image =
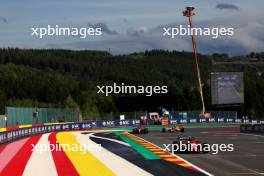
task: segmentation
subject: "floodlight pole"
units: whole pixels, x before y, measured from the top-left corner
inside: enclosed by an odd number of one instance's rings
[[[196,69],[197,75],[199,86],[199,91],[201,99],[202,105],[202,114],[206,113],[205,112],[205,108],[203,94],[201,79],[200,72],[198,57],[196,43],[195,37],[192,31],[192,16],[193,16],[196,14],[192,11],[196,8],[192,7],[186,7],[186,10],[183,11],[183,16],[184,16],[188,17],[190,29],[191,30],[192,44],[194,52],[194,56],[196,65]]]

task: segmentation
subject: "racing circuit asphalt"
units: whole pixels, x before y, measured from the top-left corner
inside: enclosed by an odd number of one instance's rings
[[[141,155],[134,151],[131,147],[123,146],[117,143],[113,143],[113,142],[107,140],[90,137],[90,139],[97,143],[102,145],[105,148],[115,154],[138,166],[139,167],[156,176],[162,176],[166,175],[175,176],[204,176],[205,174],[193,171],[175,164],[173,164],[162,159],[151,159],[153,160],[144,159]],[[123,141],[113,133],[99,133],[94,136],[111,138],[119,141]]]
[[[236,176],[253,175],[264,175],[264,136],[251,134],[243,134],[239,132],[239,127],[216,127],[212,128],[195,128],[185,129],[185,133],[162,133],[158,131],[150,132],[149,134],[139,135],[140,137],[161,147],[161,148],[165,148],[162,144],[171,144],[173,140],[175,140],[177,136],[181,135],[192,136],[201,141],[210,144],[234,144],[234,151],[230,152],[220,152],[217,154],[212,154],[212,152],[205,154],[176,154],[179,156],[210,173],[217,176],[228,176],[232,175]]]

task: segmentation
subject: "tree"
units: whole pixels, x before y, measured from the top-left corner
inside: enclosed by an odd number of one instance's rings
[[[70,94],[66,99],[65,102],[65,107],[68,108],[73,108],[78,109],[79,106],[78,105],[71,96]]]
[[[4,91],[0,89],[0,114],[4,114],[5,112],[5,107],[7,102],[5,92]]]

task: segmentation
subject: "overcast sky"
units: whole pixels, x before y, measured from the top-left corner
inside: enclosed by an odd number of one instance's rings
[[[187,20],[181,13],[185,6],[191,5],[196,7],[196,15],[194,18],[194,25],[197,27],[235,27],[235,35],[232,37],[220,37],[216,40],[209,37],[197,37],[197,43],[199,51],[203,53],[225,52],[232,55],[237,55],[246,54],[251,51],[264,51],[264,14],[263,10],[264,4],[263,0],[193,0],[105,0],[13,0],[11,1],[2,1],[0,8],[0,47],[41,48],[89,49],[102,50],[111,50],[112,53],[119,54],[143,51],[147,49],[157,49],[182,50],[191,51],[191,41],[189,37],[179,37],[172,39],[162,37],[161,26],[172,26],[187,25]],[[103,36],[97,37],[89,37],[85,39],[81,39],[77,37],[50,37],[42,39],[31,36],[31,27],[45,27],[48,25],[58,25],[64,27],[87,27],[87,24],[101,26],[104,30]]]

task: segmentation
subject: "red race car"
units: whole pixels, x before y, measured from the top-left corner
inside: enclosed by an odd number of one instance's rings
[[[191,136],[187,136],[189,137],[178,137],[178,139],[174,141],[173,140],[172,148],[173,152],[182,153],[208,153],[208,144],[200,141]]]
[[[135,127],[132,131],[132,134],[147,134],[148,132],[148,128],[146,128],[141,126],[136,128]]]

